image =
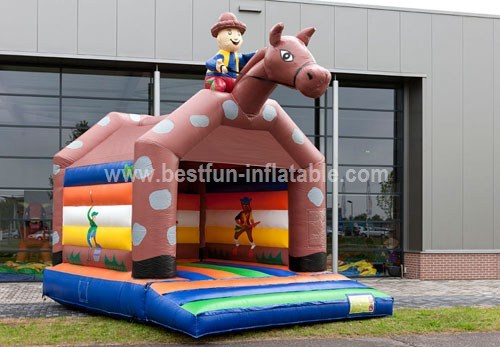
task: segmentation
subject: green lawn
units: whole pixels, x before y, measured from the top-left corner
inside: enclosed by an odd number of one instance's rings
[[[485,308],[471,307],[444,309],[402,309],[396,310],[394,316],[383,318],[345,321],[299,326],[294,326],[229,334],[213,337],[201,338],[202,342],[222,341],[309,338],[342,337],[375,337],[420,334],[500,331],[500,307]],[[84,317],[78,318],[16,319],[0,319],[0,345],[47,345],[108,344],[135,344],[189,342],[194,340],[186,336],[163,328],[104,317]]]

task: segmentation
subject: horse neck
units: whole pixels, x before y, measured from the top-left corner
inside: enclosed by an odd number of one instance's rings
[[[276,83],[269,81],[264,67],[264,62],[262,59],[247,71],[243,73],[238,80],[232,92],[232,96],[243,112],[249,115],[254,115],[258,114],[269,97],[277,85]]]

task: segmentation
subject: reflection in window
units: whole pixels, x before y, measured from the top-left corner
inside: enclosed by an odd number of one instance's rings
[[[43,268],[51,264],[52,211],[52,196],[51,191],[0,190],[0,281],[7,280],[12,281],[35,280],[41,280]]]
[[[177,101],[184,102],[190,98],[199,91],[204,88],[203,81],[203,76],[195,75],[175,75],[163,74],[160,83],[160,99],[163,101]],[[169,113],[162,108],[161,110],[162,114]]]
[[[16,96],[8,95],[10,96],[0,95],[0,125],[22,125],[35,126],[39,125],[44,126],[59,126],[59,98],[34,97]]]
[[[53,157],[59,150],[59,129],[41,128],[5,128],[0,127],[0,147],[2,156],[28,156]]]
[[[13,94],[36,95],[59,95],[59,69],[55,68],[39,68],[12,66],[0,66],[0,94]]]

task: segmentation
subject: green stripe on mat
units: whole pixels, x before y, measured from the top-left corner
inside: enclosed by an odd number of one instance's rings
[[[214,265],[213,264],[193,263],[180,263],[179,265],[190,267],[205,268],[224,271],[232,273],[240,276],[247,277],[272,277],[265,273],[259,271],[234,267]]]
[[[304,302],[329,301],[340,300],[347,300],[346,295],[365,294],[371,294],[375,297],[382,298],[389,298],[390,296],[374,289],[357,288],[353,289],[321,290],[314,291],[294,292],[275,293],[251,295],[233,297],[202,300],[190,302],[181,306],[183,308],[194,315],[197,315],[204,312],[236,308],[243,308],[265,306],[273,306],[283,304],[290,304]]]

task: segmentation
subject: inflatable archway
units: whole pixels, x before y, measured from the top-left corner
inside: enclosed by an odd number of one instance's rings
[[[44,272],[44,294],[63,304],[122,317],[132,317],[182,331],[194,337],[238,329],[365,316],[384,316],[392,313],[393,298],[340,275],[326,272],[325,193],[325,165],[323,156],[300,130],[277,102],[267,99],[278,83],[289,86],[310,97],[318,97],[324,93],[330,82],[330,73],[316,63],[306,46],[315,29],[305,29],[295,37],[282,36],[283,24],[278,24],[271,30],[269,47],[259,50],[242,71],[231,94],[203,89],[168,116],[158,117],[111,112],[78,139],[59,152],[54,159],[54,227],[53,238],[54,266]],[[258,168],[266,167],[272,162],[275,169],[289,169],[288,182],[213,184],[199,180],[187,182],[165,176],[198,167],[235,171],[238,175],[249,167]],[[299,171],[308,179],[295,179]]]

